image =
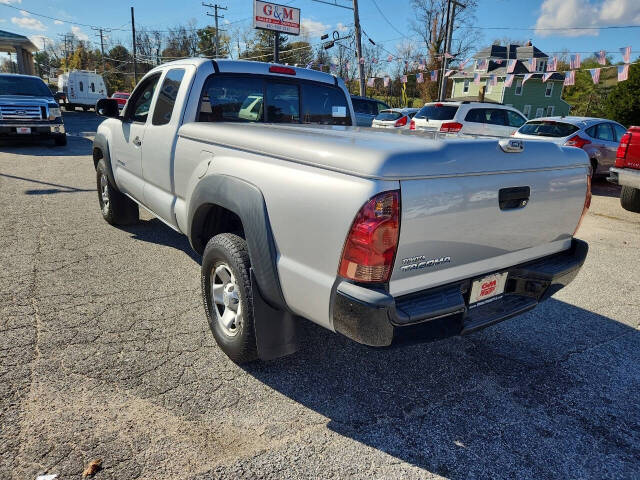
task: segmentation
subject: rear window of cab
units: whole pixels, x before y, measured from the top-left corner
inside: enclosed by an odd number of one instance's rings
[[[330,85],[307,81],[268,76],[246,75],[213,75],[206,81],[201,95],[198,122],[256,122],[279,123],[306,123],[332,125],[351,125],[350,112],[346,97],[341,89]]]
[[[549,121],[529,121],[518,130],[519,133],[527,135],[532,135],[546,137],[562,138],[572,134],[580,129],[576,126],[565,122]]]
[[[429,104],[423,107],[415,114],[414,118],[421,119],[444,120],[449,120],[453,119],[459,108],[457,105]]]

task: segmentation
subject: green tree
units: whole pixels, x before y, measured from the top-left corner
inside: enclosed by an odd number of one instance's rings
[[[197,44],[200,55],[208,57],[215,57],[215,35],[216,31],[215,27],[207,26],[207,27],[197,30],[198,43]],[[228,35],[221,31],[219,33],[218,45],[219,44],[218,58],[229,58],[231,47],[231,39]]]
[[[640,125],[640,95],[637,94],[640,90],[640,65],[634,64],[629,67],[629,77],[627,81],[619,82],[611,92],[606,101],[605,110],[607,118],[614,120],[626,126],[636,125]]]
[[[616,73],[615,69],[602,69],[600,73],[599,84],[594,84],[590,73],[588,69],[600,67],[595,58],[591,57],[582,62],[581,70],[576,72],[576,76],[575,85],[571,86],[565,87],[563,94],[564,100],[571,105],[571,113],[578,116],[583,116],[606,117],[605,107],[606,100],[615,82]]]

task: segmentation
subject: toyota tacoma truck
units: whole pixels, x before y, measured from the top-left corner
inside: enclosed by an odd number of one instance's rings
[[[625,209],[632,212],[640,213],[640,126],[631,126],[621,138],[616,155],[615,166],[610,169],[609,181],[622,186],[620,198],[621,206]]]
[[[52,93],[43,80],[35,76],[12,74],[0,74],[0,139],[6,139],[10,138],[24,140],[53,139],[56,146],[66,145],[67,141],[61,110]]]
[[[354,127],[354,110],[342,79],[313,70],[256,62],[190,59],[155,67],[139,82],[120,116],[115,99],[99,100],[96,111],[107,118],[98,128],[93,147],[100,209],[105,220],[113,225],[137,222],[141,206],[178,232],[187,235],[193,248],[201,255],[201,280],[203,301],[210,328],[220,348],[235,362],[274,358],[293,352],[298,344],[300,319],[307,319],[365,345],[382,347],[417,338],[427,339],[472,332],[531,309],[574,279],[587,254],[587,244],[573,237],[590,203],[589,161],[583,150],[546,143],[514,139],[492,140],[459,139],[436,142],[408,132],[382,132]]]

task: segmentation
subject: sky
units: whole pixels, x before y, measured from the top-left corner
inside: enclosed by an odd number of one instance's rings
[[[480,29],[483,38],[477,48],[488,45],[496,38],[531,39],[532,43],[546,53],[565,51],[582,53],[583,58],[592,52],[602,50],[618,52],[621,47],[632,45],[634,60],[640,53],[640,0],[478,0],[477,20],[474,26]],[[135,1],[65,0],[0,0],[0,29],[29,36],[39,46],[68,32],[74,32],[78,38],[99,44],[97,33],[90,25],[113,29],[107,35],[107,47],[121,41],[127,46],[131,44],[130,23],[130,6],[135,7],[136,25],[159,30],[194,20],[197,26],[210,25],[213,20],[200,0],[139,0]],[[410,30],[411,20],[415,21],[410,0],[359,0],[362,28],[384,49],[393,52],[403,42],[414,42],[418,39]],[[281,3],[300,8],[303,28],[312,44],[318,42],[321,34],[345,29],[353,24],[353,11],[309,0],[280,0]],[[204,3],[217,3],[228,8],[220,28],[250,28],[253,0],[209,0]],[[350,4],[351,0],[324,0],[341,4]],[[617,52],[612,58],[614,62],[622,59]],[[610,28],[620,26],[635,26],[638,28]]]

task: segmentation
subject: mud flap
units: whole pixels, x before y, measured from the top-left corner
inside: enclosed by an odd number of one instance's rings
[[[292,313],[275,309],[268,304],[261,295],[255,276],[253,268],[251,268],[251,284],[253,295],[254,325],[258,355],[261,360],[269,360],[281,357],[295,353],[298,349],[298,334],[299,322]]]

